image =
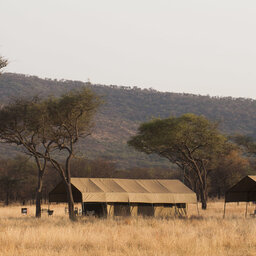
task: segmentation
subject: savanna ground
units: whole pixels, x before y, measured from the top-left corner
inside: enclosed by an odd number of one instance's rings
[[[27,206],[30,213],[26,216],[21,216],[21,206],[0,207],[0,256],[16,256],[20,255],[25,256],[61,256],[65,255],[76,256],[86,255],[93,256],[102,256],[111,255],[120,256],[127,255],[138,256],[179,255],[186,256],[211,255],[252,256],[256,255],[256,218],[249,215],[254,212],[255,206],[251,204],[248,208],[248,215],[245,219],[245,204],[228,204],[227,206],[225,219],[223,219],[223,202],[210,202],[207,212],[199,209],[200,216],[198,218],[196,205],[189,205],[189,209],[188,218],[182,219],[163,219],[135,217],[131,218],[101,219],[97,219],[90,217],[82,217],[75,223],[70,222],[64,212],[64,205],[51,205],[55,215],[48,217],[45,212],[40,220],[33,217],[34,211],[34,206]]]

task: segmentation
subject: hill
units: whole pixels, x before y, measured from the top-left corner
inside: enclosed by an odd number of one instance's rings
[[[36,95],[43,97],[52,96],[57,96],[65,92],[85,86],[89,87],[98,94],[102,96],[105,102],[95,119],[95,131],[90,139],[79,144],[78,149],[78,155],[86,156],[89,158],[98,158],[109,159],[115,162],[119,166],[123,167],[168,166],[169,163],[155,156],[148,156],[137,152],[127,147],[126,142],[131,135],[135,134],[137,128],[140,123],[149,120],[154,117],[164,118],[171,115],[178,116],[188,112],[206,116],[210,120],[220,122],[220,128],[224,133],[231,134],[237,133],[248,134],[256,136],[255,128],[256,126],[256,101],[251,99],[226,97],[215,97],[165,92],[165,93],[150,89],[142,89],[135,87],[114,86],[114,85],[109,86],[79,82],[79,81],[62,80],[42,79],[37,77],[11,73],[4,73],[0,78],[0,103],[4,105],[16,97],[30,97]],[[0,150],[1,156],[9,156],[15,153],[14,148],[9,146],[1,146]]]

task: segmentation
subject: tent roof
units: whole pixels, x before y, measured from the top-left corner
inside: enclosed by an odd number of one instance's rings
[[[182,183],[178,180],[142,179],[125,179],[103,178],[71,178],[71,183],[77,190],[81,192],[83,202],[119,202],[142,203],[196,203],[196,194]],[[60,184],[50,193],[50,201],[57,201],[54,195],[56,189]],[[58,189],[58,194],[60,194],[60,189]]]
[[[226,191],[225,196],[225,201],[228,202],[239,202],[239,201],[243,202],[256,201],[256,176],[250,175],[248,175],[242,179],[236,184]]]

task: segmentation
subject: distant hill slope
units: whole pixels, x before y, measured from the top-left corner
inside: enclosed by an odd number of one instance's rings
[[[211,120],[220,122],[220,127],[222,131],[228,134],[237,133],[256,135],[255,131],[256,123],[256,101],[251,99],[225,97],[221,98],[188,94],[170,93],[164,93],[149,89],[145,89],[113,86],[95,85],[75,81],[43,79],[33,76],[27,76],[19,74],[5,73],[0,78],[0,104],[4,104],[16,97],[29,97],[34,95],[38,95],[44,97],[52,95],[57,96],[67,91],[86,86],[90,88],[103,97],[105,103],[101,108],[95,120],[96,127],[93,135],[91,139],[84,141],[78,146],[79,154],[85,155],[91,158],[100,157],[116,161],[117,165],[124,167],[131,166],[168,166],[167,162],[155,156],[153,157],[146,156],[131,149],[126,146],[127,139],[136,132],[138,125],[155,117],[165,118],[171,115],[178,116],[188,112],[206,116]],[[1,146],[0,152],[3,156],[15,152],[9,147]]]

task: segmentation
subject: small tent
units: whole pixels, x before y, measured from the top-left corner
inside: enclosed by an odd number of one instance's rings
[[[226,203],[231,202],[246,202],[246,205],[245,216],[247,216],[247,207],[249,202],[256,202],[256,176],[248,175],[242,179],[236,184],[226,191],[225,195],[224,214],[225,217],[226,206]]]
[[[256,201],[256,176],[246,176],[236,184],[226,191],[225,196],[225,202],[249,202]]]
[[[72,190],[75,203],[81,203],[83,214],[89,215],[106,216],[117,216],[130,215],[135,216],[139,215],[158,216],[167,216],[174,215],[182,216],[186,215],[187,205],[189,203],[196,203],[197,201],[195,193],[178,180],[140,179],[124,179],[102,178],[71,178]],[[49,202],[67,202],[66,190],[63,182],[60,182],[49,194]]]

